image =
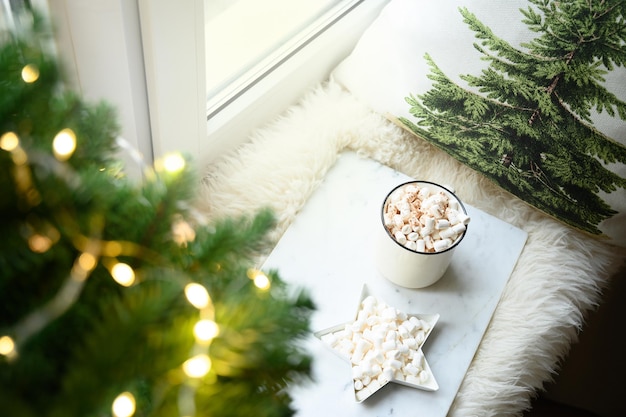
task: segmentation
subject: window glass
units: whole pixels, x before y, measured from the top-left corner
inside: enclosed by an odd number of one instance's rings
[[[205,0],[205,28],[207,96],[210,114],[211,106],[216,106],[259,78],[274,65],[296,48],[308,37],[314,34],[316,24],[338,4],[355,2],[342,0]]]

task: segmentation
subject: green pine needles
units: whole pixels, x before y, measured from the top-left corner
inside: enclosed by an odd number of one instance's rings
[[[519,50],[498,37],[465,8],[459,11],[479,41],[474,46],[489,65],[480,75],[465,75],[461,77],[473,90],[459,86],[449,79],[428,55],[426,59],[431,68],[432,90],[418,96],[412,95],[406,99],[415,120],[400,118],[401,123],[417,135],[426,139],[534,206],[572,226],[593,234],[600,234],[598,224],[617,213],[597,194],[626,188],[626,180],[608,169],[608,163],[626,163],[626,147],[596,129],[592,122],[592,110],[626,120],[626,104],[603,86],[605,74],[614,68],[624,66],[626,59],[625,2],[608,2],[529,0],[534,6],[521,11],[525,25],[538,36]]]
[[[177,169],[149,169],[141,184],[124,176],[116,159],[118,130],[113,109],[104,104],[92,105],[63,90],[58,65],[42,46],[47,38],[43,30],[36,29],[27,36],[6,38],[0,47],[0,319],[0,408],[2,416],[25,417],[110,416],[115,398],[133,399],[136,416],[165,416],[276,417],[294,414],[287,386],[308,380],[312,360],[300,341],[309,334],[309,322],[314,306],[304,290],[289,288],[274,270],[263,273],[252,268],[253,260],[270,247],[265,234],[274,226],[273,214],[266,210],[249,217],[225,219],[208,224],[194,220],[193,199],[198,179],[193,170],[179,165]],[[195,298],[187,294],[194,283]]]

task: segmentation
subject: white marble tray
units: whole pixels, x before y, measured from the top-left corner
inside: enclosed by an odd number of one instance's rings
[[[446,415],[492,316],[501,294],[523,248],[527,237],[525,232],[469,205],[465,205],[472,219],[465,239],[457,249],[446,273],[435,285],[421,289],[408,289],[397,286],[380,276],[373,264],[373,236],[380,224],[379,213],[383,200],[390,189],[410,178],[374,161],[363,159],[347,151],[339,159],[283,236],[263,265],[264,270],[277,269],[284,280],[308,290],[317,306],[310,325],[315,332],[352,320],[364,284],[370,293],[399,309],[408,313],[440,314],[440,318],[423,350],[440,389],[434,392],[419,390],[398,384],[388,384],[364,402],[355,402],[350,365],[337,356],[312,334],[306,343],[314,357],[313,372],[314,382],[293,387],[291,391],[298,416],[315,417],[326,415],[349,417],[392,415],[420,415],[435,417]]]
[[[406,363],[413,362],[413,356],[417,356],[419,369],[424,371],[424,380],[412,381],[406,379],[406,375],[400,375],[401,379],[394,375],[379,381],[379,374],[367,376],[376,378],[376,383],[371,383],[364,389],[354,389],[355,401],[360,402],[364,401],[376,393],[389,383],[396,383],[419,389],[430,391],[437,391],[439,387],[424,355],[422,349],[433,330],[439,318],[439,314],[405,314],[409,320],[412,316],[420,321],[419,327],[423,332],[423,341],[417,341],[416,345],[407,350],[401,359],[404,363],[398,369],[403,368]],[[343,334],[346,328],[350,329],[349,333],[352,338],[355,331],[351,327],[355,322],[362,307],[362,301],[371,296],[375,300],[374,304],[396,309],[377,297],[369,293],[368,289],[364,285],[361,295],[359,305],[356,312],[353,316],[353,320],[314,333],[316,337],[325,342],[332,351],[352,366],[351,355],[346,352],[342,352],[341,337],[337,338],[331,337],[334,343],[328,343],[327,336]],[[364,325],[369,331],[370,326]],[[397,318],[392,321],[398,323]],[[377,320],[376,324],[382,322]],[[412,337],[417,334],[407,336]]]

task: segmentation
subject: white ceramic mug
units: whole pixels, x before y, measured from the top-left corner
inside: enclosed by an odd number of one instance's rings
[[[400,286],[410,288],[422,288],[434,284],[444,275],[451,261],[453,253],[467,232],[466,230],[456,238],[452,245],[443,251],[430,253],[415,251],[404,246],[395,239],[385,225],[384,218],[384,211],[388,200],[395,191],[410,184],[415,184],[421,188],[427,186],[435,192],[445,192],[450,200],[456,200],[463,213],[468,214],[465,208],[455,194],[443,186],[427,181],[410,181],[398,185],[388,193],[382,204],[380,216],[381,223],[376,238],[375,258],[379,272],[388,280]]]

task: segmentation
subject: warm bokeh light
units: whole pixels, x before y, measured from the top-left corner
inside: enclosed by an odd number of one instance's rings
[[[94,269],[96,267],[97,261],[96,257],[93,254],[86,252],[80,255],[77,262],[81,269],[85,271],[90,271]]]
[[[7,336],[4,336],[0,337],[0,355],[8,356],[14,353],[15,349],[15,343],[13,339],[11,337]]]
[[[134,396],[129,392],[124,392],[116,397],[113,403],[112,408],[113,415],[116,417],[130,417],[135,413],[136,409],[136,402]]]
[[[262,290],[268,290],[270,287],[270,280],[265,274],[261,273],[254,278],[254,283],[256,287]]]
[[[38,67],[32,64],[28,64],[23,67],[21,74],[23,80],[27,83],[32,83],[36,81],[39,77],[40,73]]]
[[[211,361],[208,355],[204,354],[199,354],[189,359],[183,363],[183,370],[185,374],[191,378],[200,378],[206,375],[210,371],[211,367]]]
[[[60,131],[55,137],[53,141],[53,149],[55,156],[58,160],[64,161],[70,158],[74,152],[76,148],[76,135],[71,129],[67,128]]]
[[[170,154],[165,156],[163,162],[163,166],[166,171],[170,173],[176,173],[182,171],[185,167],[186,163],[184,158],[179,153]]]
[[[247,272],[248,277],[251,279],[256,287],[262,290],[267,290],[271,287],[271,282],[267,275],[261,271],[256,269],[251,268]]]
[[[211,320],[199,320],[194,327],[194,334],[197,340],[201,342],[209,342],[216,337],[219,333],[219,329],[218,324]]]
[[[109,241],[104,244],[102,248],[102,253],[107,256],[111,257],[115,257],[120,255],[121,254],[123,250],[123,246],[120,242],[114,241]]]
[[[0,149],[10,152],[16,149],[19,145],[19,139],[17,135],[13,132],[8,132],[0,136]]]
[[[199,309],[203,309],[209,305],[210,300],[208,292],[205,287],[199,284],[195,283],[191,283],[185,286],[185,294],[189,302],[195,307]]]
[[[39,234],[34,234],[29,237],[28,242],[29,247],[33,252],[40,253],[44,253],[49,250],[53,243],[51,239],[47,236]]]
[[[135,274],[133,269],[127,264],[119,262],[115,264],[111,269],[111,274],[114,280],[119,284],[123,286],[128,287],[132,285],[135,281]]]

